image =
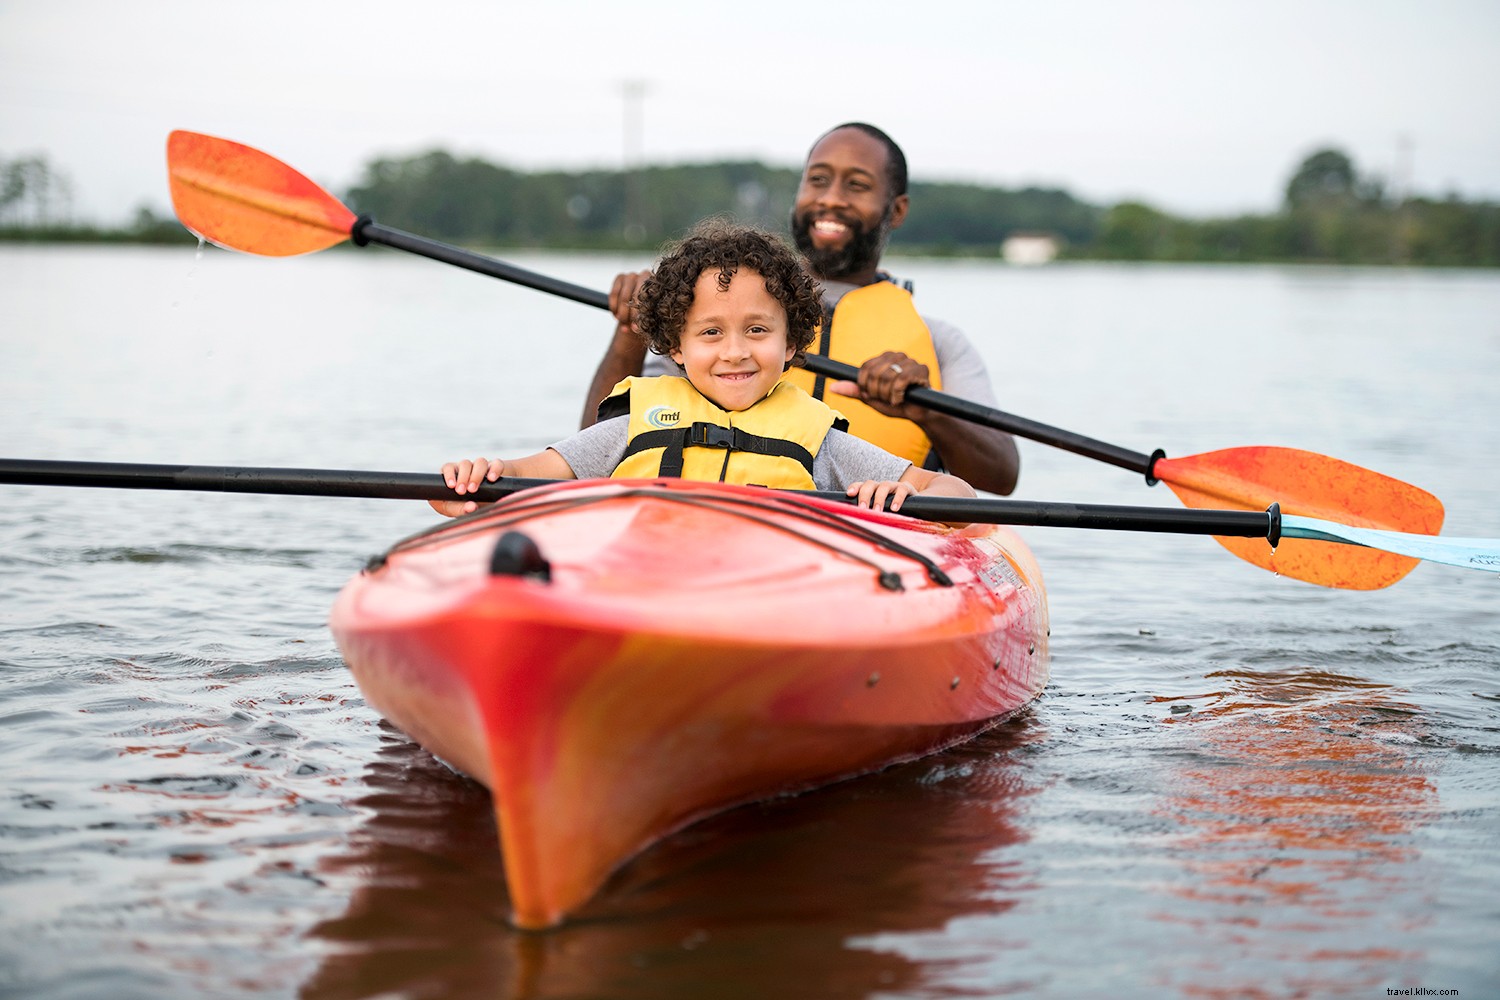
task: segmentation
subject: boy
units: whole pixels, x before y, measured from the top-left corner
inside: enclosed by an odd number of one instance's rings
[[[466,460],[442,466],[444,481],[460,495],[504,476],[550,479],[675,476],[786,488],[843,490],[863,507],[881,508],[889,497],[894,511],[909,494],[975,496],[962,479],[920,468],[844,432],[838,413],[781,378],[811,343],[821,316],[820,292],[793,252],[775,237],[758,230],[709,220],[669,251],[640,289],[635,311],[637,327],[652,351],[672,357],[687,376],[626,377],[600,405],[600,421],[537,454],[514,460]],[[431,501],[438,512],[455,517],[478,508],[472,501]]]

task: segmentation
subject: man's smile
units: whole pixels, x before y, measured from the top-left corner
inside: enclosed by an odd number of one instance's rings
[[[844,237],[851,231],[851,226],[837,219],[824,217],[814,220],[811,226],[811,232],[816,236],[831,239],[836,239]]]

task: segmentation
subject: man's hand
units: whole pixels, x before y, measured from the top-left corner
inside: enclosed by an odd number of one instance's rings
[[[886,352],[868,360],[860,367],[857,381],[835,381],[828,384],[829,391],[859,399],[884,415],[920,423],[929,413],[925,407],[905,402],[906,392],[913,387],[929,387],[929,368],[900,352]]]
[[[608,298],[609,309],[621,330],[633,332],[634,313],[633,308],[635,296],[643,282],[652,274],[650,270],[618,274],[612,283]]]

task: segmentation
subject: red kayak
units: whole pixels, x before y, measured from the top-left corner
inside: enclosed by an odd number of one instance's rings
[[[618,865],[673,830],[736,804],[824,784],[938,751],[992,726],[1036,698],[1048,677],[1048,613],[1040,573],[1025,545],[1007,528],[981,524],[960,530],[795,493],[677,480],[593,480],[530,490],[401,542],[344,587],[332,611],[331,629],[368,703],[424,747],[486,785],[493,794],[515,923],[528,929],[555,925],[588,900]]]

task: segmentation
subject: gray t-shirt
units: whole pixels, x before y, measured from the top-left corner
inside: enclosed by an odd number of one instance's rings
[[[814,459],[812,471],[815,489],[841,492],[854,482],[899,480],[912,463],[842,431],[830,430]],[[623,415],[596,423],[550,446],[562,456],[579,479],[608,477],[623,459],[628,439],[629,416]]]
[[[942,389],[945,393],[992,407],[998,407],[993,387],[984,362],[974,345],[959,328],[942,320],[921,315],[931,334],[941,376]],[[668,357],[647,352],[643,373],[647,376],[683,374],[683,370]],[[839,281],[822,281],[822,293],[825,306],[831,310],[843,295],[859,286]]]

